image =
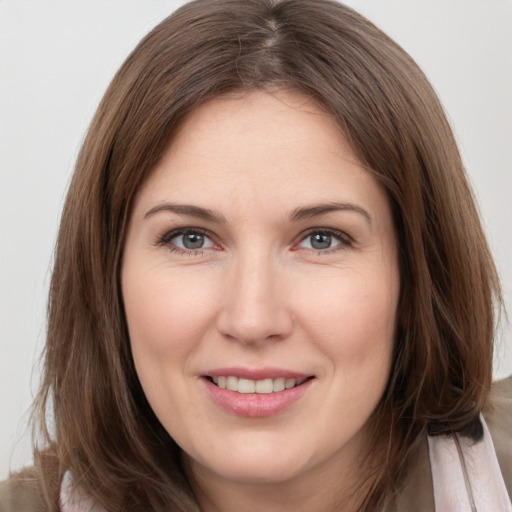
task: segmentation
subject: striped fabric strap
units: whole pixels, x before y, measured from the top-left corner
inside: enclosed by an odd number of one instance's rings
[[[484,433],[483,439],[476,443],[469,439],[458,435],[429,437],[428,440],[433,482],[435,505],[436,512],[512,512],[512,505],[499,466],[496,454],[488,428],[481,416]]]

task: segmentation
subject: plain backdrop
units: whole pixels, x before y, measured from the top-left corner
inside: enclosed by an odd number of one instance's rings
[[[117,68],[142,36],[183,2],[175,0],[0,0],[0,479],[31,460],[27,430],[27,411],[38,382],[38,357],[44,340],[46,297],[59,215],[78,149],[97,104]],[[427,74],[442,99],[457,136],[480,206],[483,219],[503,282],[506,301],[510,310],[512,289],[512,0],[352,0],[347,3],[366,15],[402,45],[417,61]],[[496,378],[512,373],[512,330],[505,323],[499,337],[495,368]]]

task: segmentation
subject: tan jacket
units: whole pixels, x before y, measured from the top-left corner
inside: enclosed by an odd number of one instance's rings
[[[497,453],[500,466],[509,494],[512,499],[512,376],[507,379],[494,384],[488,405],[484,411],[484,416],[492,436],[493,442]],[[390,512],[435,512],[432,478],[427,441],[425,438],[411,455],[411,461],[408,474],[402,490],[397,500],[396,506]],[[28,470],[0,483],[0,512],[47,512],[40,495],[33,471]]]
[[[488,403],[483,413],[485,420],[490,431],[502,473],[509,495],[512,500],[512,376],[494,384]],[[396,507],[392,512],[435,512],[432,478],[427,440],[425,439],[411,456],[411,462],[408,475],[397,501]]]

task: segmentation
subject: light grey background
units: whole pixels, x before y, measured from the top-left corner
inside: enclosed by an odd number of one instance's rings
[[[77,152],[95,108],[115,71],[142,36],[183,2],[176,0],[0,0],[0,387],[0,479],[31,460],[26,412],[38,382],[37,359],[44,339],[46,296],[59,214]],[[482,215],[502,279],[509,311],[512,297],[512,63],[512,0],[352,0],[347,2],[371,19],[398,41],[421,65],[439,93],[454,127],[480,206]],[[495,366],[496,378],[512,373],[512,330],[505,324],[500,337]]]

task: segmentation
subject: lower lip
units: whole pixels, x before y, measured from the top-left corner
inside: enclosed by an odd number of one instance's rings
[[[216,403],[225,410],[237,416],[255,418],[275,415],[283,411],[299,400],[305,393],[312,383],[314,379],[309,379],[296,387],[277,392],[265,394],[252,393],[246,394],[236,392],[221,388],[216,385],[205,377],[206,388],[210,395]]]

